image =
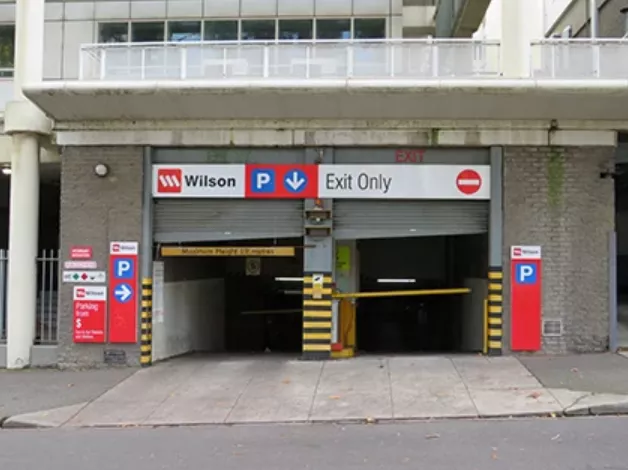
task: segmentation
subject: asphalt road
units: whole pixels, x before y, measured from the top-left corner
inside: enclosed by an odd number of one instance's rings
[[[613,470],[628,469],[628,447],[626,443],[627,418],[572,418],[495,421],[443,421],[428,423],[357,425],[279,425],[160,428],[79,429],[30,431],[0,430],[0,468],[27,470],[113,470],[214,469],[227,470],[262,469],[285,470],[312,469],[374,469],[487,470],[500,469],[517,470],[542,469]]]

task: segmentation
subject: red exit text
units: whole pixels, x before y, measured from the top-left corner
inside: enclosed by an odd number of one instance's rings
[[[424,159],[425,150],[421,149],[399,149],[395,151],[395,163],[423,163]]]

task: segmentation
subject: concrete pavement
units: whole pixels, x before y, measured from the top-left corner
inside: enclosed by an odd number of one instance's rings
[[[65,406],[93,400],[133,374],[138,369],[126,368],[108,368],[110,369],[87,370],[26,369],[18,371],[0,370],[0,421],[8,417],[40,410]]]
[[[0,432],[0,468],[26,470],[83,470],[87,468],[102,470],[197,470],[203,468],[214,468],[224,470],[289,470],[322,469],[399,470],[422,469],[439,470],[466,469],[471,470],[590,469],[620,470],[628,468],[628,447],[625,442],[628,418],[616,417],[569,419],[468,420],[356,425],[317,424],[313,425],[276,425],[145,428],[22,430]]]
[[[473,418],[539,415],[543,416],[623,413],[628,410],[628,388],[625,394],[611,394],[546,387],[515,357],[452,356],[364,357],[342,361],[316,362],[294,360],[273,356],[245,358],[189,357],[162,363],[138,372],[96,399],[62,408],[12,417],[5,422],[5,427],[44,427],[145,426],[205,424],[337,422],[454,418]]]

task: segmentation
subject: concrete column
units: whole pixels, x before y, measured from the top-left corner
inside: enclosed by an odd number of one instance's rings
[[[12,137],[10,218],[9,223],[9,246],[7,308],[7,367],[13,369],[29,366],[36,325],[37,269],[36,262],[38,243],[40,139],[51,133],[52,123],[38,108],[25,98],[22,92],[23,84],[41,81],[43,66],[44,0],[16,0],[16,28],[14,90],[14,101],[7,104],[5,112],[5,133]]]
[[[304,261],[303,330],[302,356],[303,360],[322,360],[329,359],[331,355],[332,333],[332,279],[334,263],[334,240],[329,232],[325,234],[325,230],[315,235],[308,234],[308,227],[314,223],[309,219],[308,214],[316,205],[316,200],[304,200],[305,216]],[[332,150],[306,149],[306,163],[331,163],[333,159]],[[317,283],[314,279],[320,276],[322,281],[317,285],[324,290],[321,296],[315,296],[314,291]],[[327,212],[332,209],[332,200],[327,200],[320,201]],[[330,221],[328,220],[321,224],[325,227],[329,227]]]
[[[530,0],[509,0],[501,2],[501,35],[500,58],[502,73],[504,77],[511,78],[523,78],[529,75],[531,54],[529,45],[530,35],[526,28],[529,16],[535,13],[534,11],[529,11],[532,3]]]

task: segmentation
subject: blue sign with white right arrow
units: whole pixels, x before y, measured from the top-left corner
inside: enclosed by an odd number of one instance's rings
[[[285,174],[283,183],[286,190],[292,193],[298,193],[304,190],[307,186],[308,181],[306,173],[303,171],[298,169],[294,169],[287,172]]]
[[[125,303],[129,301],[133,296],[133,289],[128,283],[123,283],[118,285],[114,291],[114,295],[116,299],[121,303]]]

